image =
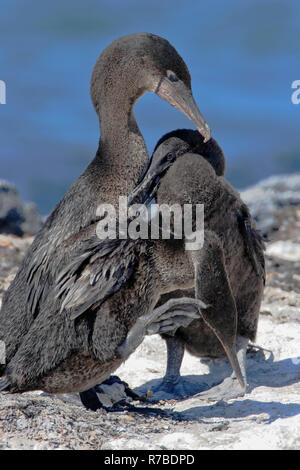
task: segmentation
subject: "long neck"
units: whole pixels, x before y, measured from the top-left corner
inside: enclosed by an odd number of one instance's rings
[[[112,94],[101,101],[101,108],[99,114],[101,137],[97,154],[96,159],[97,164],[105,168],[105,176],[108,192],[111,192],[112,197],[128,195],[136,185],[148,160],[148,155],[145,143],[142,135],[139,129],[133,113],[133,107],[134,101],[127,98],[118,96],[116,99]]]

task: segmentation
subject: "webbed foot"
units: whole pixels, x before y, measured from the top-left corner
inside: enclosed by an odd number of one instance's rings
[[[97,395],[97,393],[95,387],[94,387],[90,389],[79,393],[80,398],[82,403],[87,410],[96,411],[101,408],[104,408]]]
[[[118,349],[118,353],[120,357],[126,359],[142,342],[146,335],[159,334],[167,333],[171,336],[180,327],[187,327],[194,319],[198,319],[200,315],[199,309],[205,309],[206,305],[201,300],[184,297],[177,299],[171,299],[159,307],[154,309],[152,313],[144,315],[138,318],[136,322],[129,332],[125,340]]]
[[[112,376],[102,383],[86,391],[80,393],[80,397],[82,402],[86,409],[96,411],[101,408],[111,411],[115,406],[119,404],[126,403],[128,399],[133,400],[131,399],[145,401],[144,397],[141,397],[131,390],[126,382],[122,381],[118,376]]]
[[[201,308],[205,310],[206,306],[201,300],[185,297],[177,299],[171,299],[161,306],[157,308],[149,315],[141,317],[147,323],[146,328],[146,333],[147,335],[168,333],[168,335],[174,334],[179,327],[187,327],[194,319],[198,319],[200,315],[199,310]]]
[[[180,377],[180,368],[184,353],[184,343],[176,337],[164,335],[167,347],[167,356],[168,356],[166,373],[160,383],[151,389],[153,396],[150,401],[168,400],[175,399],[182,399],[188,397],[208,388],[206,384],[200,384],[191,376],[187,378]]]

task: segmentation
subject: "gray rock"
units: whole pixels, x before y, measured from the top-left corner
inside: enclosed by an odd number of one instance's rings
[[[21,201],[19,194],[14,185],[3,180],[0,180],[0,233],[11,234],[18,236],[23,236],[24,234],[33,235],[37,233],[43,224],[43,220],[36,207],[33,203],[25,203]]]
[[[295,206],[300,205],[300,173],[296,173],[291,175],[285,175],[273,176],[265,180],[264,180],[252,187],[248,188],[241,192],[242,197],[248,206],[252,215],[257,222],[257,227],[265,233],[269,233],[278,228],[282,221],[282,213],[286,213],[286,208],[289,206]]]

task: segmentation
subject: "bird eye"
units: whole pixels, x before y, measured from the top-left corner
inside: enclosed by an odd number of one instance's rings
[[[168,71],[167,75],[169,80],[172,82],[174,82],[178,81],[178,79],[175,73],[171,72]]]
[[[168,153],[166,157],[166,159],[170,161],[170,159],[171,161],[174,157],[173,153]]]

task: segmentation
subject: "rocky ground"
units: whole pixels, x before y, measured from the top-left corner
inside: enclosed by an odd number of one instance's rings
[[[103,410],[96,412],[86,411],[81,405],[76,395],[54,397],[38,392],[20,395],[0,394],[0,449],[149,449],[153,450],[176,449],[300,449],[300,204],[300,174],[291,176],[283,176],[269,179],[243,193],[243,197],[258,220],[258,225],[268,236],[266,255],[267,265],[267,280],[256,343],[268,351],[250,351],[248,355],[248,373],[249,391],[244,397],[228,401],[210,402],[193,397],[179,401],[165,401],[158,403],[134,403],[136,409],[126,408],[122,411],[107,412]],[[164,372],[166,355],[164,342],[157,336],[147,337],[139,348],[116,373],[139,391],[145,392],[158,383]],[[0,238],[0,297],[7,288],[33,238],[29,236],[21,237],[2,234]],[[210,364],[186,354],[182,368],[182,375],[190,382],[205,382],[209,387],[213,380]],[[230,373],[223,362],[217,362],[212,372]]]

